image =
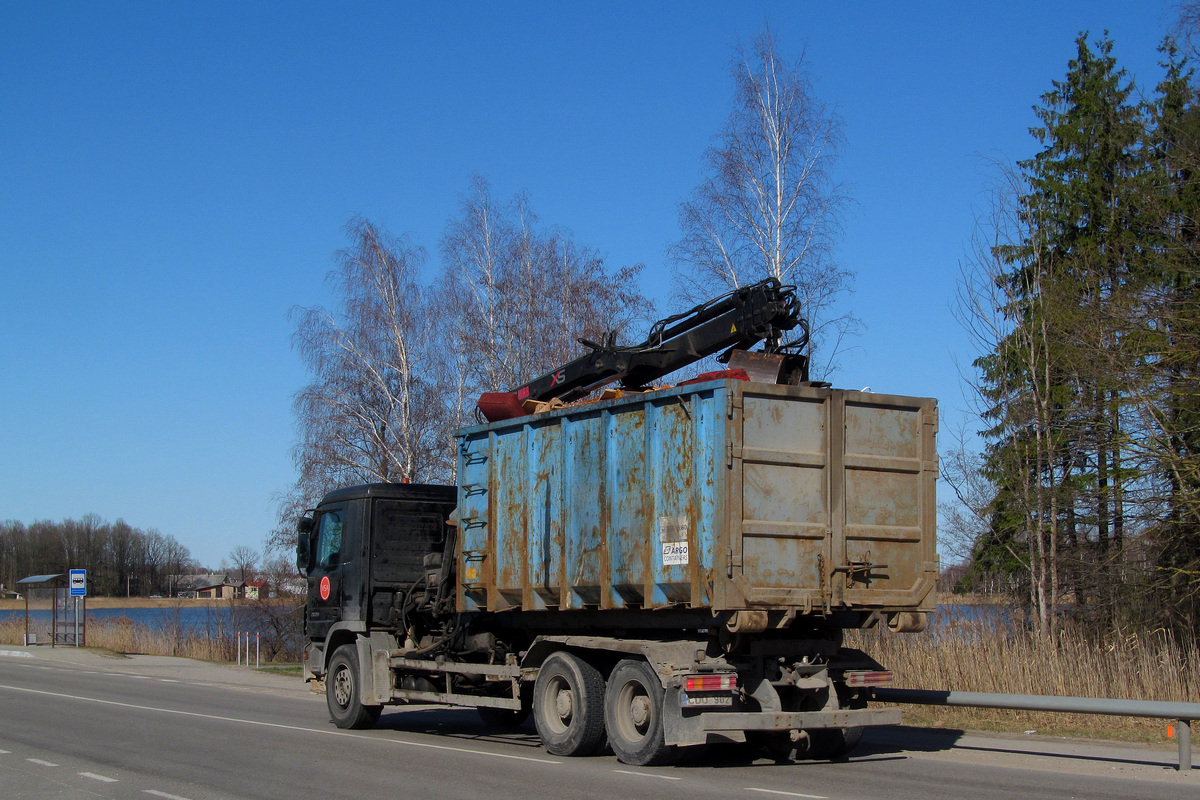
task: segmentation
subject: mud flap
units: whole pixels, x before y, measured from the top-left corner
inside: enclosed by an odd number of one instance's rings
[[[359,694],[362,704],[368,706],[381,705],[389,700],[390,696],[381,698],[377,690],[378,682],[376,678],[376,657],[382,652],[385,657],[385,665],[387,652],[374,650],[369,638],[359,636],[356,641],[359,669]],[[386,687],[386,678],[383,683]]]

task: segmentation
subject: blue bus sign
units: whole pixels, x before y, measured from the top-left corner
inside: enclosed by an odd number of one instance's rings
[[[70,595],[76,597],[87,596],[86,570],[80,569],[71,569],[69,572]]]

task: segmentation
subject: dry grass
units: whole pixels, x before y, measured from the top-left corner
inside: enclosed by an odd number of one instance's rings
[[[895,634],[882,630],[853,632],[846,644],[865,650],[896,674],[896,688],[1093,697],[1189,702],[1200,700],[1200,654],[1194,644],[1181,643],[1164,630],[1093,640],[1074,630],[1065,630],[1055,643],[991,614],[972,618],[943,611],[930,630],[919,634]],[[1113,738],[1151,742],[1166,742],[1167,721],[1106,716],[918,706],[904,706],[906,719],[919,725],[1038,733],[1050,735]]]
[[[87,647],[127,654],[178,656],[218,662],[235,660],[235,648],[231,634],[216,636],[193,631],[173,632],[135,624],[125,617],[100,621],[89,621],[86,632]],[[0,644],[21,645],[25,630],[23,620],[0,622]]]
[[[213,607],[229,606],[231,602],[252,602],[270,604],[291,603],[296,601],[291,598],[276,598],[253,601],[232,601],[228,599],[147,598],[137,597],[127,598],[121,597],[87,597],[86,606],[92,609],[135,608]],[[0,598],[0,611],[25,611],[27,601],[23,599]]]
[[[229,614],[211,613],[201,627],[190,627],[182,622],[178,614],[167,613],[152,625],[135,622],[125,616],[87,619],[86,635],[87,647],[116,653],[173,656],[220,662],[234,662],[238,645],[235,638],[236,632],[257,631],[262,635],[256,642],[262,663],[275,662],[291,663],[298,660],[301,618],[296,600],[262,601],[184,601],[170,600],[166,606],[135,605],[128,608],[165,607],[232,607]],[[22,615],[0,623],[0,644],[21,645],[26,624]]]

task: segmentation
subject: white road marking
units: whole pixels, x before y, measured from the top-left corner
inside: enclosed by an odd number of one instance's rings
[[[805,798],[809,800],[829,800],[824,796],[820,796],[761,788],[751,787],[746,787],[746,791],[752,791],[790,797]]]
[[[11,754],[12,751],[11,751],[0,749],[0,754]]]
[[[364,739],[370,741],[405,746],[479,755],[511,760],[556,765],[564,762],[558,760],[493,752],[477,749],[378,737],[338,730],[320,729],[208,714],[134,704],[102,699],[0,684],[0,689],[124,708],[182,716],[321,735]]]
[[[150,679],[151,676],[139,675],[128,674],[125,676],[134,679]]]
[[[157,679],[161,682],[176,683],[180,683],[181,681],[174,679]]]
[[[26,758],[26,761],[37,764],[49,767],[58,767],[58,764],[43,760],[34,758]]]
[[[679,777],[668,776],[617,769],[613,769],[614,772],[624,774],[642,777],[655,778],[667,780],[683,780]]]
[[[143,790],[143,792],[157,797],[164,798],[164,800],[189,800],[189,798],[185,798],[180,796],[155,790]]]
[[[110,783],[118,782],[118,779],[105,776],[89,772],[80,772],[79,775],[85,777],[103,782]]]
[[[32,658],[32,654],[27,652],[8,650],[0,650],[0,656]]]

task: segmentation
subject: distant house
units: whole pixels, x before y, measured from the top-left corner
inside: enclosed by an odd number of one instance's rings
[[[265,593],[266,581],[260,580],[248,581],[244,583],[244,592],[243,596],[247,599],[252,600],[257,600],[262,598]]]
[[[231,599],[242,596],[243,592],[243,582],[232,580],[227,574],[213,573],[209,574],[175,576],[175,596],[186,598]]]

